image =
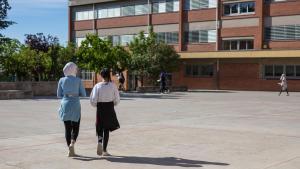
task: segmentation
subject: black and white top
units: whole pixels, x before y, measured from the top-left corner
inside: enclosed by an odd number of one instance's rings
[[[96,84],[93,89],[90,96],[90,102],[92,106],[97,107],[97,103],[100,102],[113,102],[115,106],[116,105],[119,104],[120,100],[120,97],[119,92],[115,84],[111,82],[101,82],[97,84]]]

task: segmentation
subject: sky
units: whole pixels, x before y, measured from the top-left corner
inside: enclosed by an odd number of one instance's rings
[[[24,44],[25,34],[30,34],[43,33],[46,35],[50,34],[50,35],[58,37],[62,45],[66,44],[68,36],[68,0],[7,0],[12,8],[8,13],[8,19],[17,23],[12,25],[3,31],[3,34],[8,37],[17,39]]]

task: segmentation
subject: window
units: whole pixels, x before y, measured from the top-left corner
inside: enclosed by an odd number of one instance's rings
[[[179,0],[174,0],[173,11],[179,11]]]
[[[86,38],[85,38],[80,37],[76,38],[76,46],[79,47],[81,46],[82,40],[83,42]]]
[[[255,2],[240,2],[238,3],[228,3],[224,4],[224,15],[230,15],[247,14],[253,14],[255,11]]]
[[[124,6],[120,8],[122,9],[121,10],[122,16],[130,16],[135,15],[135,6]]]
[[[269,41],[270,40],[299,40],[300,38],[300,25],[281,25],[279,26],[266,27],[265,30],[265,40]]]
[[[122,46],[126,46],[134,39],[134,35],[121,35],[120,38],[120,43]]]
[[[114,35],[113,37],[112,35],[112,40],[113,46],[121,45],[120,44],[120,36],[118,35]]]
[[[184,6],[185,6],[184,9],[187,10],[199,9],[210,8],[215,8],[217,3],[216,1],[218,0],[186,0]]]
[[[108,16],[108,9],[102,9],[98,10],[98,18],[107,18]]]
[[[249,50],[254,49],[254,43],[253,39],[236,39],[238,40],[232,39],[234,40],[223,40],[223,50]]]
[[[274,65],[274,76],[281,76],[284,72],[284,66],[282,65]]]
[[[107,16],[110,17],[117,17],[121,16],[121,12],[120,7],[116,7],[114,8],[108,8],[107,11]]]
[[[82,70],[81,72],[81,76],[80,76],[82,80],[93,80],[94,74],[94,72],[87,70]]]
[[[187,32],[185,34],[185,38],[187,43],[209,43],[216,42],[216,30],[195,30],[197,31],[193,31]]]
[[[264,65],[264,78],[280,78],[283,73],[289,78],[299,79],[300,77],[300,65]]]
[[[162,13],[166,12],[166,2],[162,2],[158,3],[158,13]]]
[[[185,65],[185,74],[186,76],[197,77],[212,77],[214,73],[213,69],[213,65],[209,64],[189,64]]]
[[[152,4],[152,11],[153,13],[157,13],[174,12],[179,11],[179,0],[159,0],[159,1]]]
[[[274,76],[273,65],[265,65],[264,69],[265,67],[265,76],[271,77]]]
[[[157,34],[157,41],[163,42],[169,44],[177,44],[178,42],[178,32],[160,32],[155,34]]]
[[[135,5],[135,15],[141,15],[148,14],[148,4],[145,4],[141,5]]]
[[[94,11],[93,10],[91,11],[86,11],[76,12],[76,16],[75,20],[77,21],[84,20],[89,20],[94,19]]]
[[[287,76],[289,77],[290,76],[295,76],[295,67],[292,65],[286,65],[286,71],[285,69],[286,75]]]

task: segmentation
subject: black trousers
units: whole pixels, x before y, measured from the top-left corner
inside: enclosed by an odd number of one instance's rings
[[[279,95],[282,95],[280,94],[284,91],[286,91],[287,95],[289,95],[288,88],[287,88],[284,90],[281,88]]]
[[[110,133],[109,129],[105,129],[101,128],[102,129],[97,130],[98,139],[98,143],[103,144],[103,149],[106,153],[107,150],[107,147],[109,139],[109,131]]]
[[[78,122],[70,121],[64,121],[65,129],[65,136],[68,147],[71,143],[71,140],[75,140],[75,142],[77,138],[79,133],[80,123],[80,118]]]

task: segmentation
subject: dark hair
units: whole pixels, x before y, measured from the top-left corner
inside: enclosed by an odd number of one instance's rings
[[[111,80],[110,72],[109,69],[105,68],[103,68],[100,73],[100,74],[102,77],[110,82]]]

